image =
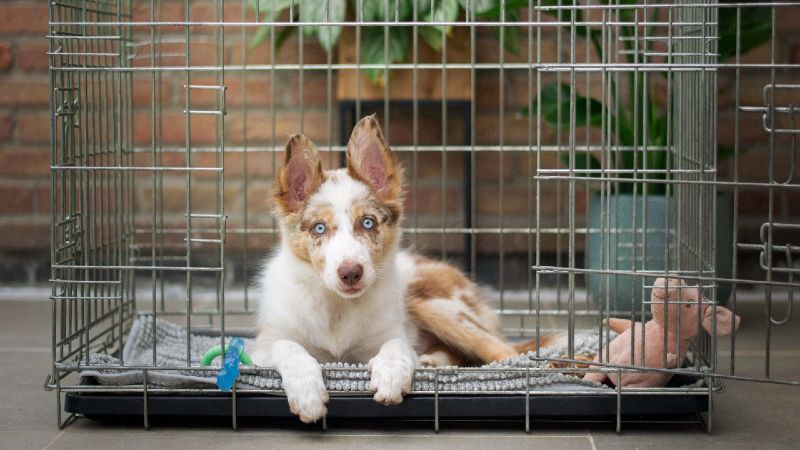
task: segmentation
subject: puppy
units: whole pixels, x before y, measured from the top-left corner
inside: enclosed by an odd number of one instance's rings
[[[346,168],[323,171],[319,154],[313,143],[300,134],[292,136],[286,145],[285,162],[276,180],[274,193],[275,215],[280,225],[280,244],[259,275],[258,336],[253,358],[257,365],[277,368],[292,412],[304,422],[314,422],[325,415],[328,398],[319,363],[338,361],[368,364],[374,400],[384,404],[398,404],[410,390],[415,365],[447,365],[478,364],[502,360],[535,348],[531,343],[512,345],[504,340],[499,330],[499,320],[482,298],[477,286],[452,266],[399,250],[403,205],[403,170],[385,140],[375,116],[363,118],[354,128],[347,147]]]

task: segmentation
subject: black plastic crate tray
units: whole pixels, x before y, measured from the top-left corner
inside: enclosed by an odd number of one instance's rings
[[[377,403],[368,395],[331,395],[328,407],[328,418],[335,419],[367,418],[397,420],[434,420],[435,397],[430,394],[407,395],[402,404],[388,407]],[[617,413],[617,395],[565,394],[554,393],[531,395],[529,414],[533,420],[567,420],[572,421],[614,419]],[[439,398],[439,419],[444,420],[497,419],[501,420],[524,419],[526,405],[525,396],[514,394],[441,394]],[[708,394],[652,394],[623,395],[621,401],[621,414],[623,418],[655,420],[692,416],[708,410]],[[150,417],[197,417],[222,418],[232,416],[232,398],[230,394],[177,394],[149,394],[148,399],[148,412]],[[65,403],[65,411],[100,420],[142,416],[144,403],[143,394],[88,393],[67,393]],[[237,418],[264,418],[285,419],[294,417],[289,410],[285,397],[278,395],[250,394],[240,390],[237,396]],[[668,386],[680,386],[692,381],[689,377],[675,376]]]

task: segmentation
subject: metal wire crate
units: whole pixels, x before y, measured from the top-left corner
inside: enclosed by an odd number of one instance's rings
[[[568,331],[570,351],[552,363],[572,364],[575,333],[585,329],[599,333],[602,354],[611,335],[603,319],[620,316],[640,320],[650,317],[646,297],[655,277],[679,278],[701,287],[710,303],[728,304],[734,313],[743,294],[764,304],[764,373],[744,373],[736,368],[736,333],[725,339],[701,335],[692,347],[686,365],[672,373],[702,378],[701,387],[608,390],[596,395],[621,428],[624,404],[648,396],[692,398],[692,410],[708,409],[704,424],[711,429],[712,396],[726,378],[797,384],[770,359],[770,338],[790,319],[796,282],[799,216],[785,205],[800,201],[796,141],[800,67],[776,47],[782,17],[800,14],[798,2],[724,3],[684,0],[669,2],[498,2],[491,16],[480,1],[459,1],[461,12],[449,19],[444,13],[457,2],[383,0],[386,19],[366,17],[366,10],[382,2],[328,0],[312,18],[304,15],[301,2],[289,2],[281,15],[268,12],[283,1],[64,0],[50,3],[52,211],[52,371],[44,386],[56,392],[59,427],[79,413],[101,413],[91,401],[135,401],[127,413],[168,415],[165,397],[181,394],[207,415],[248,416],[258,400],[275,404],[274,389],[222,396],[212,389],[181,390],[148,385],[148,372],[189,368],[189,341],[186,367],[159,366],[155,340],[152,365],[142,366],[145,383],[122,387],[81,385],[75,379],[93,353],[119,354],[137,311],[176,321],[191,330],[228,336],[248,332],[256,300],[246,282],[277,237],[266,199],[286,134],[301,131],[313,136],[330,167],[339,163],[350,127],[359,116],[378,112],[394,150],[400,153],[409,178],[405,244],[455,262],[488,288],[508,336],[536,338],[555,330]],[[548,393],[547,399],[529,386],[522,390],[480,396],[482,414],[524,416],[526,431],[536,411],[562,401],[591,402],[583,392]],[[416,417],[455,417],[469,403],[463,393],[437,389],[407,398],[404,413]],[[766,50],[750,57],[742,28],[750,14],[767,14]],[[382,33],[385,41],[382,62],[363,61],[359,46]],[[391,59],[388,35],[407,32],[409,50],[403,58]],[[341,32],[338,53],[321,51],[313,38]],[[614,376],[643,368],[605,364],[575,371],[609,371]],[[767,207],[760,218],[740,216],[754,197]],[[427,55],[421,38],[436,34],[444,51]],[[733,207],[730,221],[713,213],[724,201],[718,194],[726,192]],[[722,269],[716,257],[722,248],[732,253],[732,267]],[[365,402],[355,403],[353,414],[382,414]],[[729,144],[731,156],[723,165],[716,150],[719,142]],[[72,402],[72,416],[62,419],[63,395]],[[732,236],[719,239],[720,222],[731,223]],[[775,318],[773,304],[787,309],[785,318]],[[761,128],[743,134],[754,118]],[[511,41],[519,46],[516,53],[503,51]],[[250,44],[257,36],[269,38],[257,47]],[[654,126],[652,107],[664,118]],[[100,368],[121,371],[132,368],[113,365]],[[721,86],[734,91],[721,100]],[[368,70],[383,83],[369,81]]]

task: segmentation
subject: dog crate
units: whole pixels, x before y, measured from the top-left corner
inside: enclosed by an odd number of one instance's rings
[[[363,115],[377,113],[392,148],[403,160],[407,181],[404,245],[459,265],[484,287],[510,339],[536,339],[559,330],[568,334],[563,353],[536,351],[525,368],[502,367],[417,369],[417,378],[430,381],[396,407],[379,407],[363,389],[341,389],[332,396],[328,417],[429,419],[438,430],[440,419],[477,418],[516,419],[528,429],[539,418],[608,419],[619,429],[624,420],[698,417],[710,431],[714,396],[728,379],[797,384],[770,352],[771,341],[790,323],[800,248],[796,113],[800,113],[800,69],[796,47],[785,43],[800,15],[798,2],[722,3],[701,0],[578,2],[491,0],[323,0],[62,0],[50,2],[49,30],[52,160],[52,368],[44,387],[55,392],[59,428],[77,417],[139,416],[147,428],[152,417],[176,415],[230,417],[234,427],[244,417],[291,417],[279,386],[239,386],[227,394],[212,386],[172,386],[162,374],[213,375],[216,369],[198,367],[193,339],[223,343],[231,336],[252,334],[257,300],[249,282],[279,236],[270,212],[270,190],[289,133],[303,132],[318,145],[329,168],[340,164],[350,127]],[[536,381],[549,374],[606,371],[612,379],[649,368],[608,364],[609,318],[649,319],[649,293],[656,277],[670,277],[701,288],[708,303],[754,312],[743,319],[762,347],[740,349],[735,332],[723,339],[700,333],[668,387],[542,390]],[[460,376],[520,381],[512,386],[490,390],[450,388]],[[164,357],[169,337],[155,330],[164,320],[188,333],[174,360]],[[130,341],[150,323],[146,362],[126,362]],[[602,363],[580,367],[579,341],[588,334]],[[758,373],[736,366],[743,352],[762,358]],[[89,371],[110,378],[137,374],[127,382],[90,382]],[[242,377],[263,375],[269,368],[242,367]],[[352,369],[326,365],[326,380]]]

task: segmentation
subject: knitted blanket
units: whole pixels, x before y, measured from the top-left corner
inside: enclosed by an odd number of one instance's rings
[[[124,369],[86,369],[79,374],[86,382],[91,380],[104,385],[138,385],[144,383],[142,370],[124,368],[124,366],[147,366],[153,363],[153,335],[157,342],[157,366],[186,366],[187,331],[185,327],[159,318],[154,322],[151,315],[140,314],[135,320],[123,350]],[[546,368],[548,363],[541,358],[557,358],[568,353],[565,345],[556,345],[549,347],[540,348],[538,359],[534,352],[509,359],[484,365],[480,371],[470,367],[460,367],[455,370],[442,369],[437,374],[430,370],[416,370],[412,391],[466,392],[471,391],[517,391],[526,389],[525,371],[503,369]],[[321,365],[328,391],[368,391],[369,373],[365,364],[327,363]],[[215,373],[188,368],[179,370],[158,370],[148,371],[148,387],[207,388],[215,386]],[[604,386],[562,373],[530,371],[530,390],[543,390],[608,389]],[[281,389],[281,379],[275,370],[266,368],[240,375],[237,387],[241,389],[255,388],[268,389]],[[220,343],[220,337],[191,333],[191,366],[197,366],[206,350]],[[576,334],[575,339],[575,355],[592,356],[598,346],[598,336],[589,334]],[[90,354],[89,365],[120,365],[120,359],[104,354]],[[245,337],[245,350],[254,346],[254,340]],[[213,363],[219,364],[219,358]]]

